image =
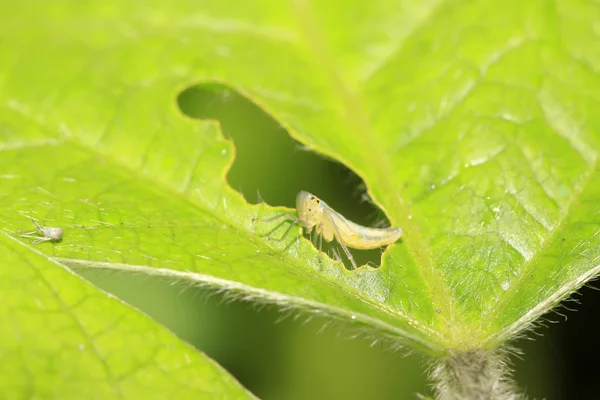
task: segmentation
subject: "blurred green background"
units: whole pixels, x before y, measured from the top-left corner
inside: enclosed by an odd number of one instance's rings
[[[389,344],[376,343],[354,332],[341,325],[328,325],[326,321],[279,310],[273,307],[233,301],[224,294],[147,277],[120,274],[116,275],[87,271],[85,276],[99,286],[123,299],[150,316],[213,358],[227,369],[244,385],[262,399],[416,399],[417,393],[431,394],[426,377],[426,361],[422,356],[392,349]],[[244,195],[250,203],[259,203],[261,199],[270,205],[294,207],[295,195],[300,190],[306,190],[318,195],[334,208],[355,222],[371,226],[384,226],[388,224],[384,214],[368,200],[363,183],[359,177],[342,165],[303,148],[271,116],[239,94],[220,85],[204,85],[187,89],[177,98],[182,111],[192,118],[219,120],[225,136],[235,143],[237,156],[227,178],[230,185]],[[565,398],[564,377],[568,368],[563,359],[560,347],[561,323],[551,330],[543,329],[544,337],[529,334],[535,341],[521,339],[513,345],[525,352],[523,359],[512,357],[518,383],[530,398]],[[357,261],[379,264],[380,250],[366,252],[354,251]]]

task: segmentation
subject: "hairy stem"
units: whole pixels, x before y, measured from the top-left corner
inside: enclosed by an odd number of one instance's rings
[[[442,360],[438,360],[431,373],[431,378],[437,388],[437,400],[523,400],[524,396],[516,392],[515,387],[508,375],[510,371],[503,355],[495,352],[484,350],[469,350],[471,351],[455,352]]]

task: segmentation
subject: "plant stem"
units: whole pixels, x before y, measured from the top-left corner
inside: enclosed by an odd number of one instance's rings
[[[432,371],[431,376],[437,390],[437,400],[520,400],[526,398],[516,392],[515,387],[509,375],[510,371],[503,354],[486,350],[479,349],[460,352],[454,352],[444,359],[438,360]]]

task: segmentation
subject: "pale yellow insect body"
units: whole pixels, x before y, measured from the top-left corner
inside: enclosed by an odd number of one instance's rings
[[[388,245],[398,240],[402,235],[402,228],[386,228],[382,229],[365,227],[350,221],[331,208],[323,201],[308,192],[300,191],[296,198],[297,217],[288,213],[282,214],[266,219],[256,219],[252,220],[267,222],[284,217],[293,221],[289,228],[279,240],[283,239],[289,232],[292,226],[296,223],[301,224],[308,235],[314,228],[319,238],[330,242],[335,239],[339,243],[355,269],[358,268],[348,248],[363,249],[371,249]]]
[[[31,238],[36,239],[31,244],[37,244],[48,241],[59,241],[62,239],[63,231],[61,228],[51,227],[46,227],[40,226],[32,217],[31,219],[37,230],[38,231],[27,232],[20,235],[22,237],[27,238]]]

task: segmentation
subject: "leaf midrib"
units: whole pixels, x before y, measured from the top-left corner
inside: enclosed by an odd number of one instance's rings
[[[354,140],[369,150],[368,159],[364,152],[359,153],[363,155],[363,165],[375,165],[370,175],[375,181],[377,186],[384,188],[392,188],[396,186],[390,178],[392,170],[383,151],[366,117],[365,108],[359,97],[342,78],[329,50],[324,46],[325,40],[319,37],[321,30],[312,23],[314,19],[306,2],[297,2],[296,5],[301,34],[308,46],[315,65],[323,66],[324,75],[332,82],[332,89],[341,100],[346,125],[351,128]],[[434,315],[440,329],[448,328],[450,337],[455,337],[461,325],[457,321],[454,301],[449,293],[439,270],[435,268],[427,245],[416,223],[407,218],[402,218],[402,226],[404,233],[409,233],[410,240],[403,241],[419,268],[420,273],[427,285],[427,291],[434,304],[443,305],[448,310],[449,321],[438,314]],[[399,195],[394,197],[391,193],[383,203],[394,206],[395,216],[412,215],[406,199]],[[367,191],[373,200],[381,209],[386,210],[376,200],[362,171],[354,170],[367,185]],[[346,165],[353,165],[344,160],[342,156],[324,151],[330,156],[341,161]],[[365,138],[372,138],[366,142]]]

